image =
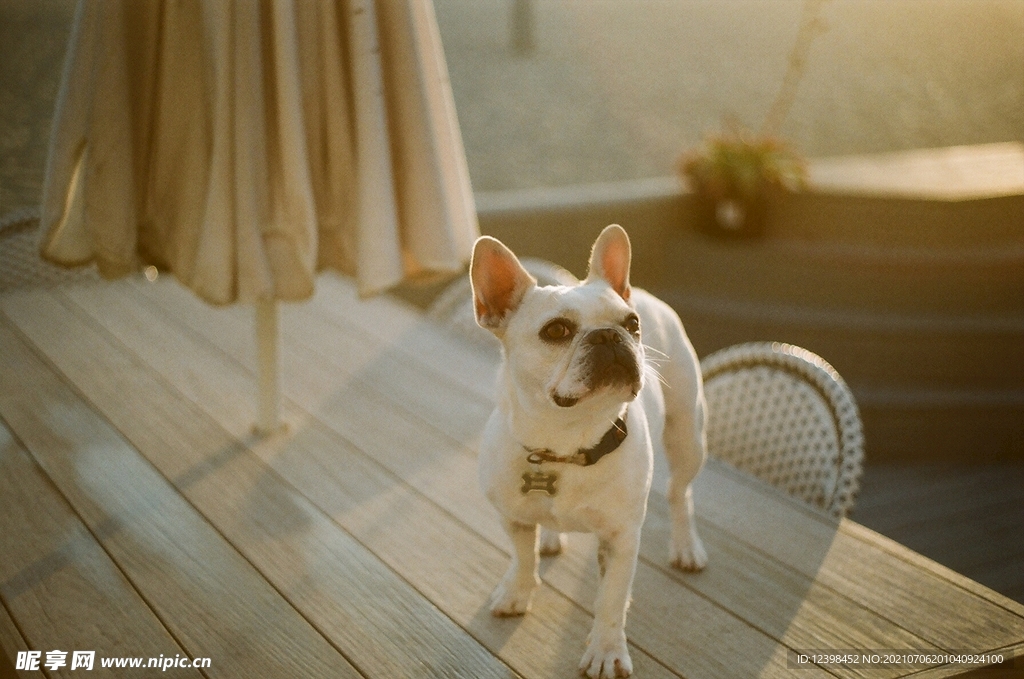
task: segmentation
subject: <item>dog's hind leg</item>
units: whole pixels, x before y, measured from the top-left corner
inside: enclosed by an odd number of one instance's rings
[[[677,478],[673,477],[670,482],[670,504],[672,515],[672,533],[670,547],[670,565],[685,571],[701,571],[707,564],[708,559],[706,551],[696,530],[692,497],[692,489],[689,484],[676,486],[676,496],[671,495]]]
[[[539,544],[539,552],[540,556],[554,556],[560,554],[564,548],[566,540],[565,534],[559,532],[542,526],[540,529]]]
[[[670,561],[673,566],[688,571],[700,571],[707,565],[707,555],[696,529],[692,489],[692,482],[703,465],[706,453],[705,435],[703,430],[704,412],[703,397],[695,405],[691,405],[689,411],[670,411],[666,418],[664,447],[670,470],[667,492],[671,515],[671,526]]]
[[[671,527],[670,561],[675,567],[688,571],[699,571],[707,565],[707,555],[696,529],[691,484],[706,460],[706,442],[705,427],[706,407],[696,354],[679,326],[680,335],[668,338],[668,360],[659,367],[664,381],[665,423],[663,435],[663,446],[668,464],[670,475],[667,492],[671,515]]]

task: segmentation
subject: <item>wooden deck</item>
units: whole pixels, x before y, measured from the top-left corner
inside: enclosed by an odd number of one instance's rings
[[[1024,461],[983,464],[947,463],[917,464],[869,464],[862,479],[862,489],[852,516],[854,520],[1019,602],[1024,604]]]
[[[281,356],[287,432],[265,440],[251,435],[256,387],[250,309],[207,307],[171,280],[84,283],[70,289],[12,292],[0,298],[0,647],[11,660],[22,650],[95,650],[99,657],[210,657],[209,669],[167,671],[166,676],[250,677],[357,676],[573,677],[587,635],[597,568],[588,538],[574,535],[566,553],[541,564],[544,581],[531,614],[520,620],[496,620],[487,611],[487,597],[508,563],[508,546],[492,510],[477,488],[474,449],[489,403],[495,365],[392,299],[358,302],[349,283],[324,275],[314,301],[283,308]],[[838,525],[749,478],[711,462],[696,481],[697,512],[712,564],[702,575],[684,575],[666,566],[667,510],[662,489],[652,493],[628,630],[637,677],[792,676],[788,652],[798,649],[939,649],[1024,655],[1024,607],[848,520]],[[904,676],[921,669],[828,666],[802,670],[798,676]],[[914,676],[953,676],[965,668],[944,666]]]

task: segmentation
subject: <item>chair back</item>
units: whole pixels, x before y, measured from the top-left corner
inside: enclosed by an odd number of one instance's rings
[[[707,435],[709,453],[772,484],[798,498],[837,517],[845,515],[853,506],[863,468],[863,437],[860,416],[852,393],[834,368],[814,353],[788,344],[764,342],[735,345],[713,353],[701,361],[706,399],[708,404]]]

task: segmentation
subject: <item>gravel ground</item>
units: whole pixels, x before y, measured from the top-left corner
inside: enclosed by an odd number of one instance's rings
[[[671,173],[674,158],[729,117],[757,129],[779,88],[800,19],[804,0],[531,0],[537,48],[529,55],[517,56],[509,49],[512,0],[435,0],[475,190],[498,190],[659,176]],[[1024,139],[1024,0],[829,0],[821,13],[829,29],[813,43],[805,74],[783,133],[808,155],[817,156]],[[37,203],[53,104],[73,6],[72,0],[0,0],[0,214]]]

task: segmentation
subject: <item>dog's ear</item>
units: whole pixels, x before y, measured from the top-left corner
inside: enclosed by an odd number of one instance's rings
[[[631,245],[627,234],[621,226],[613,224],[606,227],[597,238],[592,249],[587,280],[603,279],[626,301],[630,300],[631,290],[629,280],[629,273],[631,258]]]
[[[475,316],[478,324],[482,327],[496,333],[501,331],[511,314],[518,306],[527,290],[537,282],[523,267],[514,253],[498,240],[487,236],[482,236],[476,241],[470,267],[470,276],[473,292]]]

